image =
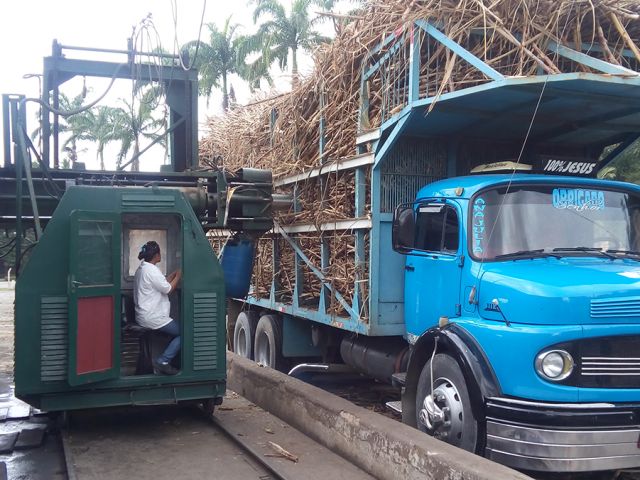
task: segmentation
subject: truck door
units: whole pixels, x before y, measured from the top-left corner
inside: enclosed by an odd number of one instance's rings
[[[459,208],[456,204],[434,199],[432,202],[422,202],[416,207],[414,249],[407,254],[405,268],[405,315],[408,332],[417,336],[437,323],[440,316],[455,317],[460,315],[459,294],[461,275],[461,245]]]
[[[119,214],[108,212],[97,212],[75,211],[71,213],[70,224],[69,315],[69,348],[68,381],[70,385],[79,385],[119,377],[120,321],[120,232],[121,228]]]

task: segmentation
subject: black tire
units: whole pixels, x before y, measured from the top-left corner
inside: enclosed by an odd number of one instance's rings
[[[261,317],[256,328],[254,346],[254,358],[256,362],[277,370],[282,370],[284,367],[284,360],[282,354],[282,332],[280,320],[277,315],[268,314]]]
[[[64,430],[68,430],[70,427],[71,420],[69,411],[58,411],[49,414],[53,422],[52,430],[57,433]]]
[[[461,370],[456,360],[448,354],[436,354],[433,360],[434,393],[437,398],[436,403],[439,407],[449,407],[449,411],[445,415],[445,424],[436,424],[429,428],[421,418],[420,414],[426,397],[431,394],[431,368],[430,361],[425,364],[420,376],[417,389],[416,404],[416,421],[419,430],[465,450],[476,453],[479,445],[479,430],[478,423],[473,414],[468,389]]]
[[[202,404],[203,410],[206,416],[210,418],[213,417],[215,410],[216,403],[214,398],[207,398],[202,401]]]
[[[233,351],[244,358],[253,359],[253,349],[255,333],[258,321],[257,316],[254,312],[248,311],[246,312],[242,312],[238,315],[234,329],[233,344]]]

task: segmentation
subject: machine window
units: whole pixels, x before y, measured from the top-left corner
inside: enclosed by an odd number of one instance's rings
[[[128,273],[130,277],[133,277],[140,263],[138,259],[138,254],[142,246],[148,241],[153,240],[159,244],[162,255],[161,254],[162,261],[156,265],[165,276],[167,273],[167,266],[166,262],[169,254],[167,247],[167,230],[163,229],[130,229],[128,236]]]
[[[458,215],[453,207],[446,205],[430,205],[419,207],[417,212],[416,225],[416,232],[415,247],[419,250],[453,253],[458,251],[459,228]]]
[[[99,285],[113,285],[113,263],[112,259],[113,223],[106,221],[79,220],[78,243],[78,251],[74,253],[78,256],[78,270],[76,276],[77,281],[80,282],[80,286]]]

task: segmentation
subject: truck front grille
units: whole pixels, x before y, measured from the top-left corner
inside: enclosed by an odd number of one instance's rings
[[[640,388],[640,336],[631,335],[629,336],[603,337],[588,339],[578,342],[580,354],[580,386],[588,388]]]
[[[595,299],[591,301],[590,309],[591,317],[594,318],[636,318],[640,317],[640,297],[625,297],[621,298],[601,299]]]
[[[583,357],[581,371],[583,376],[596,376],[600,375],[621,376],[640,376],[640,358],[632,357]]]

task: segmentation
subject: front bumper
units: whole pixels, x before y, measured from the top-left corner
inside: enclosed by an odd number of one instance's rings
[[[487,432],[486,457],[502,464],[525,470],[555,472],[578,472],[625,469],[640,467],[640,404],[558,404],[524,401],[506,398],[492,398],[487,401],[486,410]]]

